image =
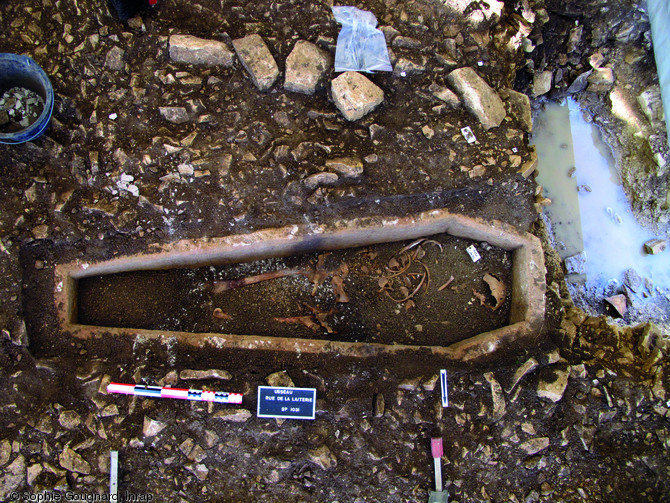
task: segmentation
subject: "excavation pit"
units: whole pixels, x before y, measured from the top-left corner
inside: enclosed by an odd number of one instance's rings
[[[78,338],[122,337],[169,338],[193,345],[364,356],[407,350],[424,350],[458,360],[469,360],[492,353],[501,346],[538,333],[544,318],[545,271],[541,246],[538,239],[499,222],[491,223],[438,210],[394,220],[364,219],[341,221],[331,226],[294,226],[214,239],[178,241],[141,254],[94,263],[74,262],[55,266],[55,303],[62,329]],[[473,244],[483,258],[474,263],[465,250]],[[241,277],[251,284],[239,286]]]

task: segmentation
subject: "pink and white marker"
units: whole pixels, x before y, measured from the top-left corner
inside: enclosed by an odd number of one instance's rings
[[[110,383],[107,387],[107,392],[139,396],[158,398],[166,398],[223,403],[242,404],[243,394],[237,393],[219,392],[154,386],[136,385],[115,383]]]

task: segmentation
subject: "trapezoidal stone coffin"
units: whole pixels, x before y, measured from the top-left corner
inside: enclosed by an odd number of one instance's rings
[[[331,225],[309,226],[293,226],[263,230],[247,234],[199,240],[185,240],[158,246],[144,253],[119,257],[106,261],[91,263],[78,261],[57,265],[55,269],[55,302],[61,329],[77,338],[117,337],[173,340],[202,347],[302,352],[361,357],[404,351],[426,351],[458,361],[469,361],[492,354],[505,345],[536,335],[540,331],[545,315],[545,270],[542,246],[537,238],[500,222],[490,222],[451,213],[445,210],[435,210],[397,219],[369,218],[339,221]],[[454,341],[453,337],[446,344],[383,344],[371,342],[349,342],[338,340],[245,334],[206,333],[102,326],[81,323],[78,314],[78,291],[80,283],[93,277],[140,271],[160,271],[237,264],[315,252],[333,251],[425,238],[436,235],[446,235],[485,243],[506,251],[512,259],[510,280],[511,290],[507,324],[498,328]]]

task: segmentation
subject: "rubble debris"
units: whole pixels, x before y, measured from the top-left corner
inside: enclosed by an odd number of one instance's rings
[[[145,416],[144,419],[143,433],[145,437],[151,437],[156,435],[162,431],[167,425],[159,421],[153,419],[148,416]]]
[[[614,84],[615,80],[614,73],[611,68],[598,68],[592,71],[594,72],[587,78],[588,84],[587,91],[599,93],[608,92]]]
[[[453,71],[448,75],[447,79],[449,83],[460,97],[466,109],[476,117],[486,130],[500,126],[506,115],[506,111],[503,103],[499,95],[478,75],[474,69],[468,67],[464,67]]]
[[[510,114],[524,131],[531,133],[533,125],[532,120],[532,112],[529,97],[525,94],[509,89],[507,91]]]
[[[252,416],[251,412],[245,409],[225,409],[218,411],[211,416],[215,419],[219,419],[228,422],[245,422],[249,420]]]
[[[620,294],[612,296],[605,298],[606,302],[612,306],[620,317],[624,317],[628,309],[627,304],[628,304],[627,300],[627,296],[624,294]]]
[[[116,71],[121,71],[125,69],[125,63],[124,61],[125,51],[117,46],[113,46],[108,52],[105,59],[105,66],[111,70]]]
[[[290,91],[311,95],[324,85],[324,78],[331,64],[331,59],[329,54],[312,43],[300,39],[296,44],[286,60],[286,70],[285,75],[284,88]]]
[[[360,159],[353,157],[343,157],[341,158],[327,159],[325,165],[327,169],[335,172],[339,175],[351,179],[360,177],[364,171],[363,163]]]
[[[233,46],[238,57],[249,74],[256,87],[261,91],[266,91],[270,89],[276,80],[279,74],[278,67],[270,51],[260,35],[256,34],[252,34],[240,39],[233,40]]]
[[[170,36],[169,41],[169,50],[170,58],[175,62],[195,65],[212,66],[220,65],[224,67],[231,67],[234,61],[234,57],[233,53],[224,42],[213,40],[207,40],[188,35],[175,34]]]
[[[564,262],[565,264],[567,274],[585,274],[586,266],[586,256],[585,252],[581,252],[570,257],[566,257]]]
[[[187,110],[183,107],[159,107],[159,111],[162,117],[168,121],[177,124],[181,124],[189,121],[190,119]]]
[[[65,448],[59,455],[59,465],[70,472],[74,472],[86,475],[87,474],[91,473],[91,468],[89,463],[80,455],[71,448]]]
[[[437,84],[433,84],[428,88],[431,94],[448,105],[449,108],[453,109],[458,108],[461,104],[460,100],[456,94],[445,86],[441,86]]]
[[[542,72],[536,73],[534,77],[532,89],[533,95],[536,97],[543,95],[547,93],[551,90],[553,78],[553,71],[547,70]]]
[[[286,370],[272,373],[265,378],[267,384],[272,387],[294,387],[296,386]]]
[[[331,452],[327,446],[323,445],[308,451],[308,459],[314,463],[318,466],[323,470],[328,470],[337,466],[337,459]]]
[[[364,76],[356,72],[345,72],[332,81],[331,85],[333,101],[338,109],[348,121],[353,121],[358,120],[372,111],[384,101],[384,94],[382,90],[372,82]]]
[[[193,370],[187,369],[179,372],[179,378],[182,380],[202,380],[209,379],[230,380],[232,377],[231,373],[225,370],[217,369],[197,370]]]
[[[550,381],[541,380],[538,384],[537,393],[539,397],[548,399],[553,402],[557,402],[561,400],[567,386],[570,373],[569,365],[567,370],[560,370],[553,368],[551,369],[554,379]]]
[[[549,447],[550,441],[549,437],[535,437],[519,444],[519,449],[529,456],[534,455],[543,450]]]
[[[665,251],[667,247],[667,242],[662,239],[651,239],[644,243],[645,252],[649,254],[654,255],[661,253]]]

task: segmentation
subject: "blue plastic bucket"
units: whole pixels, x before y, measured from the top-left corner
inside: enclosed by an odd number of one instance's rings
[[[53,111],[54,97],[51,82],[41,67],[30,57],[8,53],[0,53],[0,96],[6,91],[17,86],[32,90],[41,96],[44,101],[44,109],[36,121],[26,128],[16,132],[4,134],[0,132],[0,143],[11,144],[18,144],[33,140],[43,134],[49,123]]]

